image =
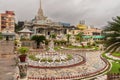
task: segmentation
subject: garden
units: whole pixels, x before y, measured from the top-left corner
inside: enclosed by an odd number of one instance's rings
[[[67,54],[65,59],[57,59],[53,60],[52,58],[48,57],[43,57],[39,58],[35,56],[37,55],[30,55],[28,56],[30,60],[43,62],[54,62],[52,61],[57,62],[64,61],[64,62],[72,59],[73,57],[73,55],[69,54]]]
[[[109,72],[107,73],[120,73],[120,60],[117,60],[109,57],[105,55],[107,53],[103,53],[102,56],[108,60],[111,61],[111,68]],[[118,53],[113,53],[113,55],[117,55],[118,57]]]

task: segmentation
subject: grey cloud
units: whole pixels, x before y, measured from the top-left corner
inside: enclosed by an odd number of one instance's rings
[[[42,6],[44,10],[45,15],[52,19],[56,21],[59,21],[68,22],[75,25],[81,20],[85,20],[87,25],[93,25],[97,27],[101,27],[107,24],[107,21],[110,21],[112,17],[119,16],[120,11],[119,6],[120,8],[120,0],[42,0]],[[39,0],[0,0],[0,12],[7,10],[14,10],[16,12],[16,16],[17,20],[30,20],[34,18],[34,17],[37,13],[39,6]]]

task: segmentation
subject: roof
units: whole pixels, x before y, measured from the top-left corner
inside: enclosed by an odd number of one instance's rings
[[[17,32],[22,33],[33,33],[33,32],[29,30],[29,29],[25,27],[23,30]]]
[[[14,11],[6,11],[6,14],[15,15]]]
[[[15,33],[10,31],[5,31],[1,33],[3,34],[1,35],[10,36],[15,36]]]

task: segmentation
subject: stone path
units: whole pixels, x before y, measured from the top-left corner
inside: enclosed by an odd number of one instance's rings
[[[117,60],[120,60],[120,58],[118,57],[113,56],[109,53],[104,54],[110,58]]]
[[[15,63],[13,57],[15,56],[11,55],[3,55],[5,56],[1,56],[0,59],[0,80],[14,80],[13,77],[13,75],[15,71]]]
[[[13,54],[14,48],[14,42],[12,41],[0,41],[0,54]]]
[[[86,59],[86,63],[81,65],[68,68],[52,69],[46,69],[30,68],[28,70],[28,76],[30,80],[35,80],[30,78],[56,78],[65,79],[63,78],[69,79],[67,78],[72,79],[83,78],[94,75],[100,72],[105,72],[103,71],[107,69],[106,65],[108,65],[100,58],[101,52],[97,51],[93,52],[86,52]],[[85,53],[82,52],[82,54],[85,54]],[[104,80],[103,78],[102,80]]]
[[[0,41],[0,80],[15,80],[13,79],[13,75],[14,73],[16,68],[15,67],[14,54],[13,55],[14,46],[13,41],[5,42],[7,41]]]

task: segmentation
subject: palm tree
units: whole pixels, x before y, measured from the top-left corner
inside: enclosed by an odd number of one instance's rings
[[[120,51],[120,18],[118,15],[115,19],[114,17],[112,22],[108,22],[108,24],[104,30],[106,38],[105,44],[106,44],[107,51],[113,52]]]
[[[41,35],[34,35],[34,37],[33,35],[31,39],[32,39],[33,41],[34,39],[37,44],[37,48],[39,48],[40,43],[42,43],[46,40],[45,36]]]

